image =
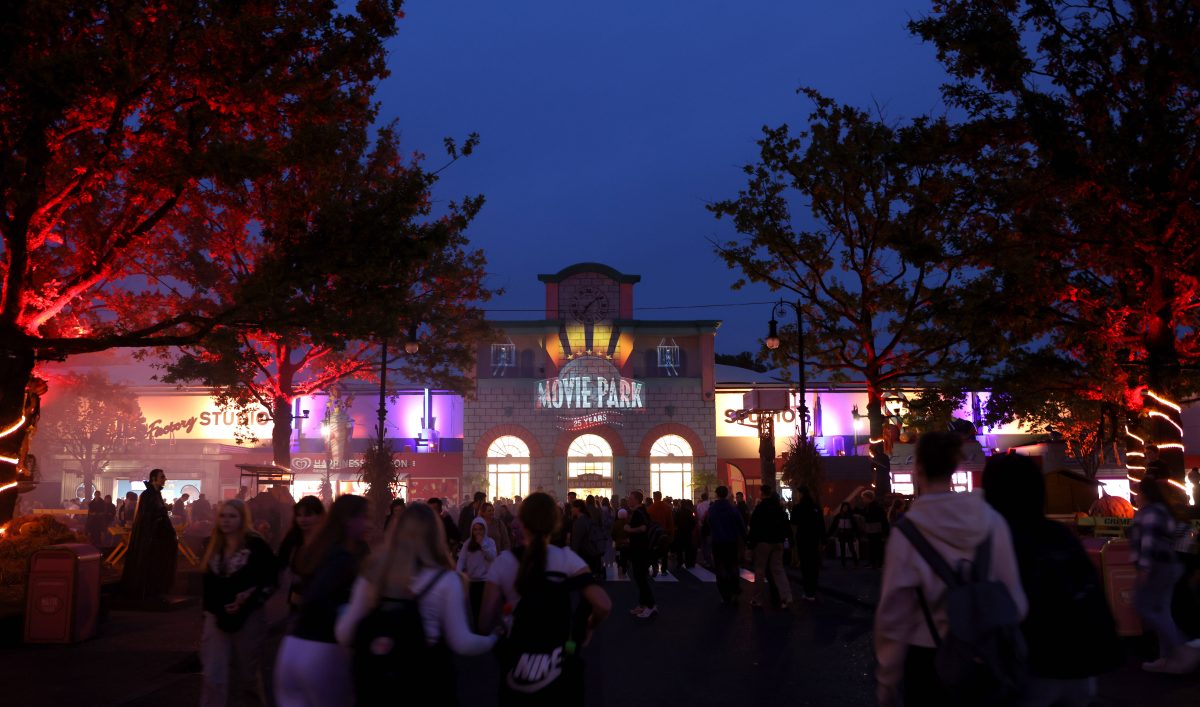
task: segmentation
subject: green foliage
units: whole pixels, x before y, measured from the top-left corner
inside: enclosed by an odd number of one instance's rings
[[[820,507],[821,503],[820,497],[825,481],[822,458],[812,438],[802,440],[797,436],[790,440],[786,458],[783,463],[781,474],[782,483],[792,488],[807,487],[815,503]]]
[[[393,453],[389,443],[385,441],[376,441],[366,451],[360,473],[360,480],[369,485],[365,496],[370,500],[370,512],[376,523],[376,528],[382,529],[384,519],[388,512],[393,496],[393,489],[398,479],[398,474],[393,461]]]

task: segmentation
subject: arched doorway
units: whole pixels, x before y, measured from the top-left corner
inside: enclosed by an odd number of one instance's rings
[[[681,436],[672,434],[660,437],[653,443],[650,453],[651,489],[662,493],[664,497],[671,497],[677,499],[692,498],[693,492],[692,482],[693,454],[690,444]]]
[[[741,469],[736,464],[728,463],[727,465],[729,481],[729,489],[731,498],[735,497],[736,493],[740,492],[746,494],[746,485],[745,476]]]
[[[571,441],[567,453],[568,479],[568,491],[574,491],[581,499],[588,495],[611,496],[612,492],[613,462],[612,446],[602,437],[594,434],[583,434]]]
[[[526,497],[529,493],[530,473],[530,451],[528,445],[518,437],[509,435],[499,437],[490,444],[487,451],[487,462],[488,486],[491,497],[512,499],[516,496]]]

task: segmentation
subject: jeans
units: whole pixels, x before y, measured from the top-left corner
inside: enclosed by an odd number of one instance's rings
[[[218,628],[215,615],[205,612],[200,647],[200,654],[203,667],[203,679],[200,705],[204,707],[223,707],[227,705],[265,705],[265,694],[260,667],[266,630],[265,611],[260,607],[252,613],[237,632],[228,633]]]
[[[1168,658],[1186,640],[1181,631],[1175,623],[1171,610],[1174,589],[1183,574],[1183,566],[1179,561],[1173,562],[1154,562],[1149,570],[1139,571],[1134,599],[1134,605],[1146,626],[1156,634],[1160,650],[1159,658]]]
[[[754,548],[755,581],[758,588],[758,601],[765,603],[770,599],[769,589],[765,581],[766,571],[770,571],[771,581],[775,584],[783,603],[791,603],[792,597],[790,583],[783,566],[783,543],[772,543],[758,542]]]
[[[714,560],[714,571],[718,590],[723,600],[727,602],[732,600],[740,591],[739,554],[740,542],[734,541],[712,542],[712,552]]]
[[[638,590],[638,605],[645,607],[654,607],[655,603],[649,577],[649,567],[651,563],[651,558],[647,552],[632,552],[629,554],[630,562],[629,572]]]
[[[277,707],[341,707],[350,702],[356,691],[351,670],[351,655],[348,649],[333,643],[327,643],[287,636],[281,644],[276,661],[275,678],[275,695]]]

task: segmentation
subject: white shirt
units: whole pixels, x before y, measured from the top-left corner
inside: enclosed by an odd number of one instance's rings
[[[443,638],[453,652],[466,656],[480,655],[490,650],[498,638],[494,635],[482,636],[473,633],[467,621],[467,606],[462,584],[462,576],[448,569],[420,601],[419,609],[428,645],[433,645]],[[339,643],[345,646],[350,645],[359,622],[376,606],[375,590],[365,578],[359,577],[354,584],[350,602],[336,622],[335,633]],[[415,576],[413,583],[414,592],[420,594],[434,578],[438,570],[426,567]]]
[[[468,545],[464,544],[460,551],[457,567],[458,571],[465,574],[470,582],[482,582],[487,579],[490,567],[498,555],[495,541],[485,535],[480,550],[472,552],[468,549]]]
[[[697,521],[701,523],[703,522],[707,515],[711,502],[707,500],[705,500],[696,505],[696,511]]]
[[[493,562],[487,578],[488,582],[495,584],[500,589],[505,602],[515,607],[521,598],[515,587],[519,568],[519,561],[511,551],[505,551]],[[586,562],[570,549],[549,545],[547,549],[546,572],[560,572],[569,577],[590,571]]]

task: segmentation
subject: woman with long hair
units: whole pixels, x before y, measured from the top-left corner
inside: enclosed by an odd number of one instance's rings
[[[352,587],[367,552],[366,539],[370,525],[367,499],[345,494],[334,502],[325,521],[311,542],[304,547],[293,565],[303,587],[290,629],[279,650],[275,671],[275,697],[279,707],[318,707],[343,705],[354,692],[349,653],[335,641],[335,624],[339,609],[349,601]]]
[[[582,704],[584,691],[583,672],[580,651],[587,644],[594,629],[611,612],[611,601],[603,588],[596,584],[587,563],[570,549],[550,544],[550,538],[562,521],[562,514],[552,498],[538,491],[525,499],[519,508],[518,519],[524,533],[525,545],[519,552],[503,552],[492,565],[485,589],[480,624],[481,630],[490,631],[497,625],[506,609],[511,607],[509,643],[502,657],[501,705]],[[520,666],[530,664],[530,657],[538,659],[556,655],[561,662],[561,674],[553,679],[523,673]],[[583,627],[572,618],[570,592],[578,592],[591,608]]]
[[[838,514],[834,516],[832,530],[838,542],[842,568],[846,566],[847,553],[853,558],[856,568],[860,562],[857,548],[858,536],[857,520],[851,506],[848,502],[842,502]]]
[[[203,557],[203,599],[204,621],[201,640],[203,670],[202,705],[213,706],[242,703],[263,704],[264,696],[260,666],[266,627],[263,606],[275,587],[275,561],[269,545],[251,529],[251,514],[240,500],[228,500],[220,506],[216,525]]]
[[[394,686],[404,684],[404,699],[415,704],[454,705],[454,676],[451,652],[467,656],[488,652],[496,642],[496,636],[483,636],[472,633],[467,618],[463,577],[454,571],[442,522],[430,507],[423,503],[413,503],[389,526],[384,547],[355,582],[349,606],[336,623],[336,633],[339,643],[349,648],[362,640],[360,623],[371,622],[370,614],[384,605],[415,601],[428,650],[419,651],[400,665],[389,659],[373,640],[370,646],[371,669],[356,669],[358,704],[395,703]],[[484,524],[480,518],[472,528]],[[400,638],[388,636],[390,642]]]
[[[1175,587],[1184,573],[1184,568],[1176,550],[1176,544],[1187,528],[1183,493],[1166,481],[1146,478],[1139,484],[1140,508],[1136,514],[1130,531],[1132,552],[1138,575],[1133,602],[1145,625],[1155,633],[1159,647],[1159,658],[1143,664],[1144,669],[1151,672],[1186,674],[1200,668],[1200,649],[1187,644],[1185,637],[1172,616],[1172,600]]]

